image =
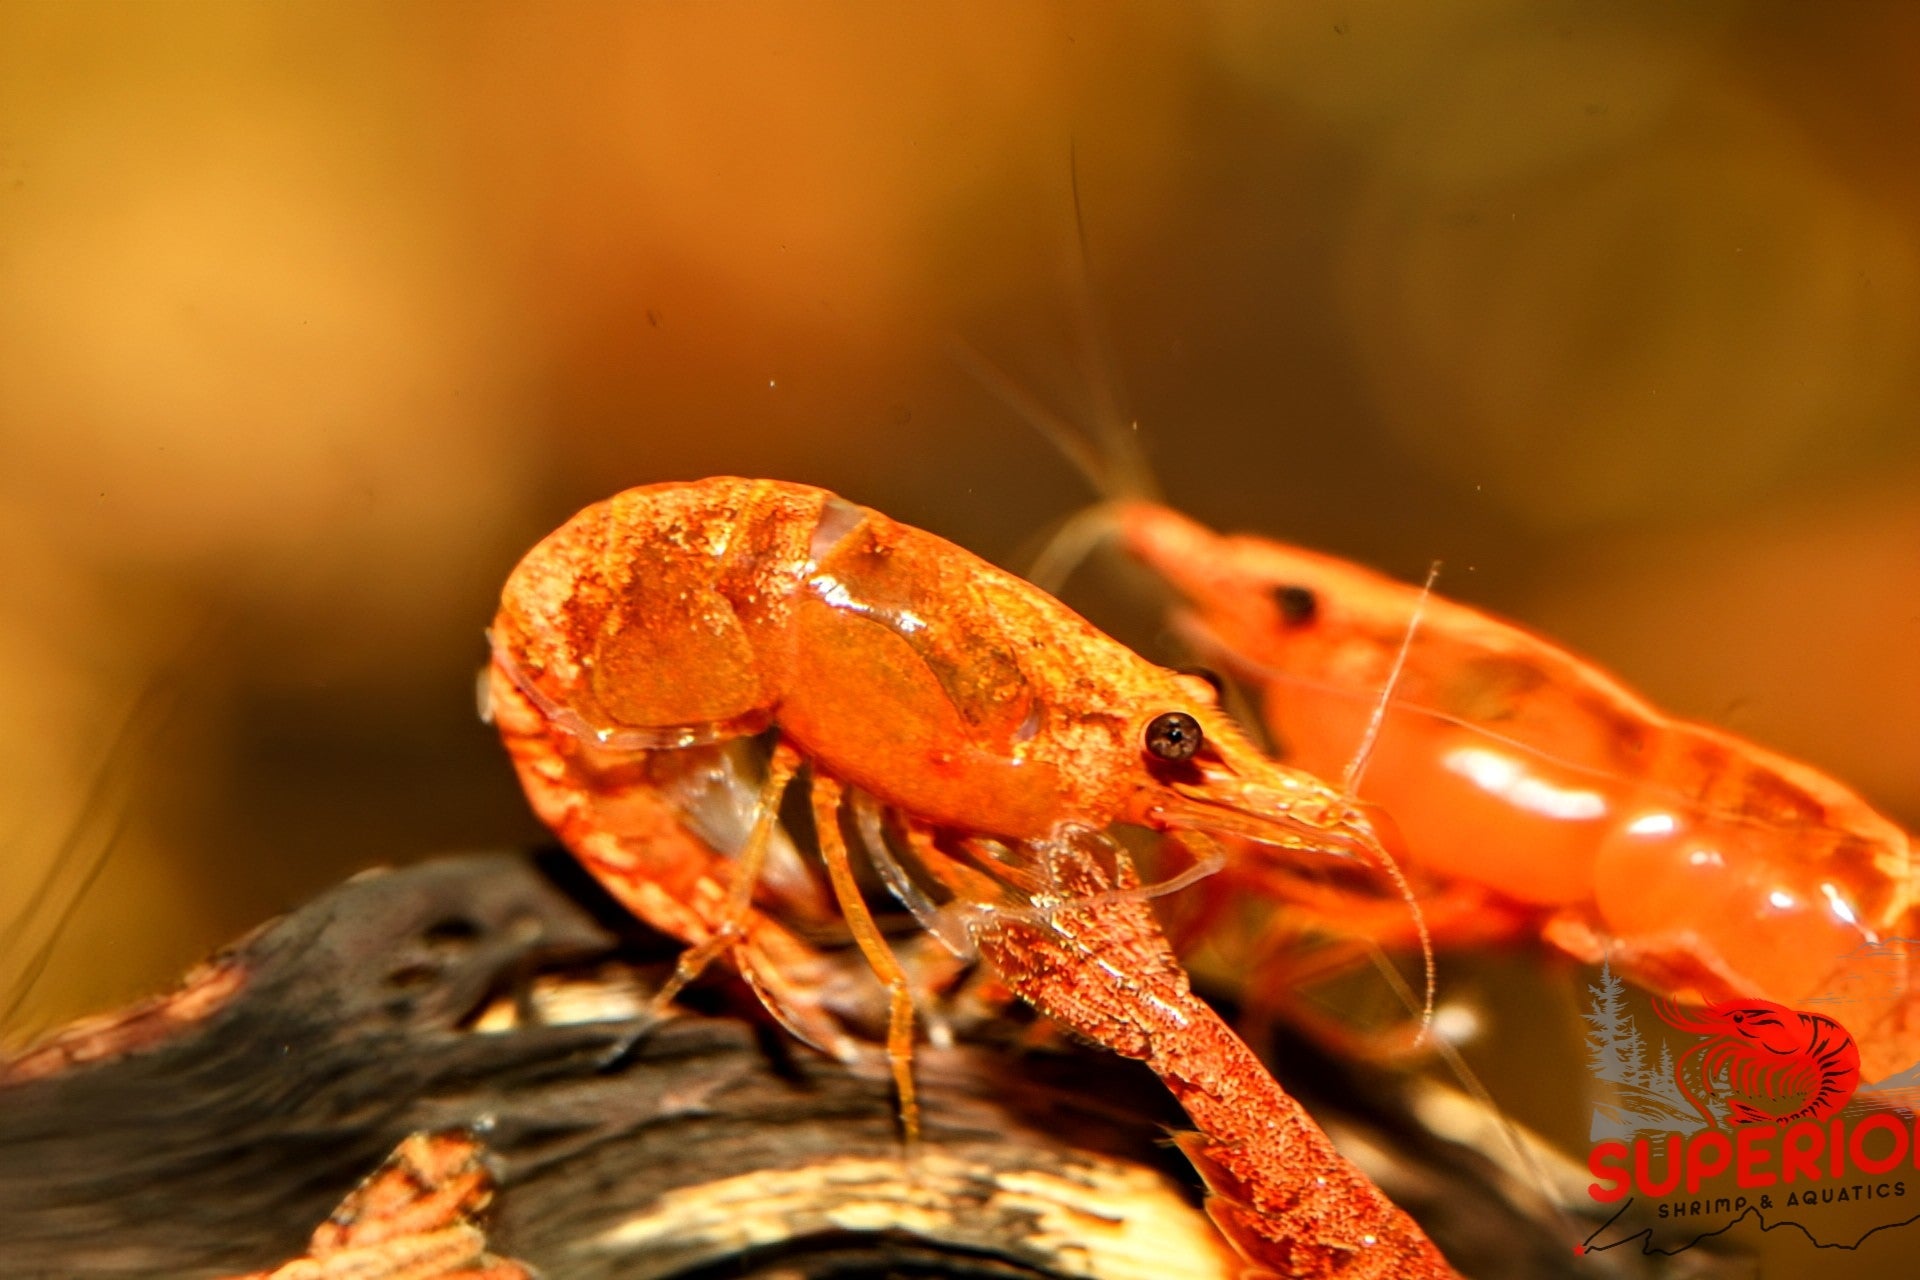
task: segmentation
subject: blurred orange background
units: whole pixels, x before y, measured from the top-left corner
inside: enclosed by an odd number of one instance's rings
[[[1920,817],[1920,9],[1898,5],[1447,3],[1073,4],[52,4],[0,5],[0,795],[0,918],[21,942],[53,918],[31,889],[109,838],[116,852],[61,934],[21,1025],[40,1025],[157,987],[213,946],[362,866],[539,837],[470,694],[494,594],[520,551],[582,504],[636,483],[728,472],[821,483],[1016,567],[1052,522],[1093,496],[1050,446],[959,368],[954,339],[973,343],[1075,418],[1122,392],[1172,501],[1204,519],[1354,556],[1410,578],[1443,560],[1442,589],[1555,633],[1680,712],[1717,721],[1834,771],[1911,827]],[[1091,573],[1072,600],[1148,649],[1165,642],[1142,584]],[[1079,357],[1088,323],[1112,334],[1110,365]],[[1087,283],[1074,230],[1070,155],[1085,208]]]

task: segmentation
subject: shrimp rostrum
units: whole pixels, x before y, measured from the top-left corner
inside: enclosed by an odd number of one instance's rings
[[[1152,1020],[1123,982],[1078,1023],[1073,991],[1112,967],[1088,964],[1080,977],[1066,953],[1098,947],[1100,921],[1142,904],[1126,869],[1092,870],[1089,850],[1118,848],[1105,833],[1123,823],[1197,845],[1218,834],[1347,857],[1385,859],[1364,813],[1334,788],[1264,758],[1221,711],[1207,682],[1149,664],[1037,589],[942,540],[816,488],[774,481],[724,478],[637,488],[585,509],[528,554],[510,577],[491,635],[493,709],[536,811],[631,910],[689,944],[681,973],[726,956],[796,1031],[829,1040],[802,977],[809,950],[772,918],[783,894],[762,884],[782,791],[805,768],[821,859],[853,937],[890,991],[889,1053],[910,1139],[918,1125],[909,1066],[914,1018],[910,985],[862,902],[840,824],[847,794],[901,835],[979,933],[1009,986],[1097,1041],[1150,1062],[1171,1084],[1208,1070],[1194,1020],[1218,1021],[1195,1000],[1181,1023]],[[1270,1079],[1248,1105],[1290,1109],[1222,1134],[1218,1106],[1189,1111],[1211,1144],[1201,1167],[1236,1206],[1232,1235],[1259,1261],[1259,1239],[1284,1240],[1288,1275],[1450,1275],[1419,1229],[1339,1156]],[[681,785],[730,743],[765,733],[774,747],[738,856],[726,857],[684,822]],[[975,851],[999,876],[961,866],[951,851]],[[1072,909],[1081,912],[1071,938],[1057,923]],[[1008,884],[1021,921],[1008,929]]]

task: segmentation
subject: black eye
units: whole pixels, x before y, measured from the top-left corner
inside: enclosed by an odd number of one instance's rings
[[[1296,585],[1284,585],[1274,589],[1271,594],[1285,624],[1291,628],[1303,626],[1313,621],[1317,615],[1318,603],[1316,594],[1309,588]]]
[[[1146,733],[1146,746],[1149,753],[1162,760],[1179,762],[1191,759],[1202,745],[1203,736],[1200,724],[1193,716],[1183,712],[1168,712],[1155,717],[1148,725]]]

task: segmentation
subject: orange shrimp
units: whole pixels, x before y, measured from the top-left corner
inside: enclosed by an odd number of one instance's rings
[[[1796,1005],[1826,994],[1865,1001],[1871,1011],[1850,1017],[1868,1074],[1880,1079],[1920,1059],[1920,993],[1907,987],[1907,940],[1920,934],[1910,837],[1836,780],[1725,732],[1665,715],[1588,662],[1517,626],[1337,559],[1252,536],[1223,537],[1156,503],[1120,502],[1108,514],[1125,548],[1167,580],[1186,602],[1179,626],[1199,648],[1259,688],[1266,718],[1289,764],[1334,777],[1354,758],[1385,687],[1395,688],[1358,792],[1389,812],[1405,839],[1410,873],[1443,889],[1426,903],[1436,934],[1536,936],[1587,962],[1609,956],[1615,969],[1652,991],[1702,1004],[1749,997]]]
[[[1291,1275],[1451,1275],[1419,1230],[1339,1156],[1233,1035],[1189,995],[1133,884],[1118,870],[1108,891],[1070,856],[1077,836],[1127,824],[1195,840],[1223,834],[1288,849],[1385,857],[1364,813],[1313,776],[1267,761],[1219,709],[1207,683],[1150,665],[1032,586],[939,539],[811,486],[724,478],[635,489],[584,510],[527,555],[509,578],[493,629],[490,687],[495,716],[536,811],[637,915],[689,943],[678,978],[725,954],[788,1021],[817,1028],[805,989],[787,965],[809,961],[805,948],[752,904],[784,787],[807,764],[820,852],[848,927],[890,992],[889,1054],[910,1141],[918,1126],[910,1066],[914,1015],[909,984],[861,900],[840,826],[842,797],[850,787],[866,813],[884,812],[937,867],[1011,987],[1046,1009],[1105,1004],[1106,1020],[1066,1019],[1084,1033],[1124,1052],[1142,1051],[1187,1103],[1223,1189],[1218,1220],[1256,1262],[1282,1261]],[[734,862],[686,830],[662,774],[682,752],[707,752],[766,730],[775,742],[750,834]],[[990,872],[934,860],[939,842],[960,842],[1024,897],[1010,910],[966,890]],[[1303,1263],[1270,1242],[1299,1239]]]

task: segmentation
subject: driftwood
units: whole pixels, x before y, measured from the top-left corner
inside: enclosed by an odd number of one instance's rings
[[[0,1069],[0,1277],[224,1276],[269,1270],[306,1252],[315,1227],[397,1149],[412,1161],[389,1178],[428,1166],[472,1180],[448,1226],[468,1253],[514,1259],[551,1280],[727,1276],[951,1275],[1211,1279],[1237,1270],[1198,1207],[1190,1172],[1164,1139],[1180,1118],[1144,1069],[1097,1052],[1033,1045],[1005,1022],[972,1027],[959,1045],[919,1055],[927,1136],[918,1151],[904,1151],[882,1061],[837,1064],[771,1031],[724,980],[706,985],[711,1012],[648,1019],[644,999],[670,965],[671,948],[622,921],[563,861],[488,854],[359,877],[251,936],[197,972],[177,994],[74,1028]],[[1428,1136],[1392,1106],[1363,1115],[1378,1094],[1341,1070],[1309,1071],[1336,1130],[1361,1137],[1399,1194],[1467,1273],[1480,1276],[1708,1274],[1709,1258],[1658,1274],[1625,1257],[1575,1263],[1562,1224],[1509,1208],[1489,1161]],[[485,1214],[487,1173],[499,1186]],[[353,1213],[330,1228],[351,1235]]]

